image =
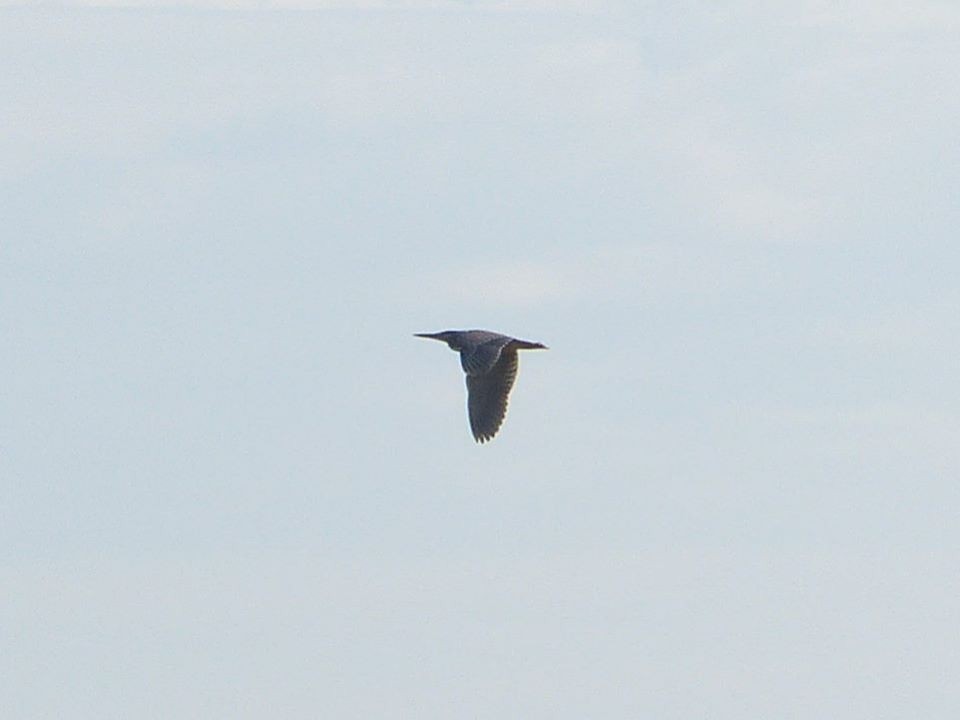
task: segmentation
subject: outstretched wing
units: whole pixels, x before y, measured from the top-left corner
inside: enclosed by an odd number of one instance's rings
[[[499,429],[505,416],[508,402],[508,396],[516,378],[518,363],[517,351],[508,347],[500,350],[498,359],[488,372],[480,374],[467,374],[466,381],[468,392],[468,411],[471,428],[475,440],[482,443],[492,439]]]

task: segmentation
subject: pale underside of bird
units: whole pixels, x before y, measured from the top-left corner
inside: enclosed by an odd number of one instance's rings
[[[473,437],[478,443],[484,443],[495,436],[503,422],[507,408],[509,394],[516,378],[518,367],[517,350],[534,349],[546,349],[545,345],[483,330],[451,331],[433,333],[415,333],[416,336],[445,342],[453,350],[459,352],[462,368],[465,373],[468,396],[468,415]]]

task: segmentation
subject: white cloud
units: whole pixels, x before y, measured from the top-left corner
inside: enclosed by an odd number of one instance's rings
[[[142,9],[181,8],[257,11],[286,10],[375,10],[379,11],[430,10],[480,10],[503,11],[572,10],[587,12],[597,11],[598,4],[585,0],[352,0],[63,0],[55,5],[61,7],[94,8],[138,8]],[[21,6],[31,4],[14,0],[1,0],[0,6]]]
[[[838,313],[817,318],[805,329],[800,329],[806,342],[812,345],[825,345],[844,350],[886,355],[907,352],[925,356],[930,364],[944,364],[943,349],[946,337],[960,337],[960,318],[956,311],[960,304],[960,293],[948,292],[932,299],[910,302],[902,301],[892,307],[874,300],[854,313]]]
[[[509,262],[481,261],[445,269],[443,282],[437,291],[450,302],[489,305],[496,307],[526,308],[587,298],[598,301],[629,297],[661,298],[676,297],[722,297],[747,286],[754,292],[762,292],[775,287],[780,280],[782,270],[763,257],[748,251],[737,252],[727,243],[692,243],[669,239],[652,241],[638,239],[633,243],[585,245],[580,249],[555,252],[551,258],[537,260],[517,258]],[[435,285],[436,272],[424,274],[422,284]]]
[[[939,33],[951,33],[960,28],[960,7],[956,3],[933,0],[906,3],[899,0],[847,0],[843,2],[832,0],[813,0],[799,6],[798,16],[804,23],[813,26],[840,27],[862,33],[875,32],[933,31]]]

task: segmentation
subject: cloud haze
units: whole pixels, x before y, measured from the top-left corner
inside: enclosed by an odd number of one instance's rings
[[[730,3],[477,3],[76,3],[0,9],[0,104],[4,239],[0,246],[0,366],[6,379],[0,423],[0,613],[4,717],[660,717],[716,716],[946,717],[958,704],[957,584],[960,436],[956,267],[960,13],[946,3]],[[550,352],[525,355],[502,434],[481,449],[469,439],[457,356],[410,333],[481,326],[547,343]]]

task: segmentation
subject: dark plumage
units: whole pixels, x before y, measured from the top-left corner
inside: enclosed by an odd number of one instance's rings
[[[520,340],[496,333],[480,330],[464,331],[445,331],[437,333],[419,333],[415,336],[445,341],[451,349],[460,353],[461,365],[465,373],[468,392],[468,415],[473,436],[477,442],[484,443],[495,436],[505,417],[509,394],[516,377],[518,366],[517,351],[523,349],[547,349],[544,344]]]

